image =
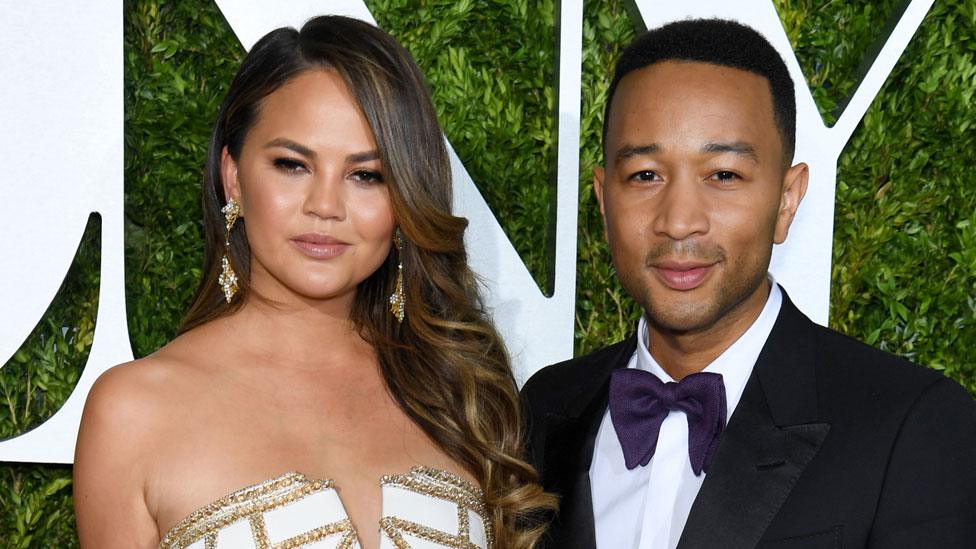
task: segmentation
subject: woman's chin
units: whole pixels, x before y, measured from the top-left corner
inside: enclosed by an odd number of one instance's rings
[[[319,285],[309,284],[294,288],[291,290],[299,296],[307,300],[325,303],[330,302],[336,302],[351,303],[356,293],[356,287],[337,287],[333,284],[325,284]]]

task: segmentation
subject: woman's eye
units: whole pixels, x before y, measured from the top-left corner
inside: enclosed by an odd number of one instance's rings
[[[352,173],[352,177],[357,180],[366,183],[384,183],[383,175],[379,171],[365,170],[357,170]]]
[[[306,170],[306,166],[299,161],[288,158],[278,158],[273,161],[275,167],[287,173],[298,173]]]
[[[650,170],[643,170],[635,173],[631,176],[632,180],[648,182],[653,181],[659,180],[660,176],[654,171]]]

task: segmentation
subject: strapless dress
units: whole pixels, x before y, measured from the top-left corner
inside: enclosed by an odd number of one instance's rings
[[[234,492],[192,513],[171,529],[162,539],[159,548],[224,549],[259,549],[310,548],[355,549],[360,547],[356,532],[344,509],[333,480],[311,480],[298,472],[289,472],[278,477]],[[415,467],[408,474],[384,476],[381,480],[382,494],[382,512],[380,522],[380,549],[487,549],[492,547],[492,528],[481,489],[453,473],[433,468]]]

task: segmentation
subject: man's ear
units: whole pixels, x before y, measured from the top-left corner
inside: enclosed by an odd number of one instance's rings
[[[598,203],[603,223],[605,241],[609,242],[608,236],[606,215],[604,201],[604,182],[605,172],[604,168],[599,166],[594,168],[593,175],[593,188],[595,197]]]
[[[809,174],[809,169],[807,164],[801,162],[789,168],[784,176],[779,208],[777,215],[774,236],[774,242],[779,245],[787,239],[788,232],[799,206],[807,190]]]
[[[243,204],[241,196],[241,190],[238,175],[238,167],[237,163],[230,154],[226,145],[221,152],[221,178],[225,201],[229,201],[232,198],[237,201],[243,212]]]

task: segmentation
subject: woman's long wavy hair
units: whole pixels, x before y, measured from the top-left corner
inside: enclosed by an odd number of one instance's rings
[[[221,107],[211,136],[203,188],[205,259],[202,280],[180,331],[185,331],[238,309],[248,297],[250,253],[243,218],[230,235],[229,257],[239,277],[239,295],[227,305],[218,281],[224,249],[224,221],[220,209],[225,204],[220,169],[220,156],[225,145],[233,158],[238,160],[246,134],[258,117],[262,99],[305,70],[332,70],[341,76],[357,99],[372,130],[386,178],[393,210],[404,240],[402,253],[392,250],[384,264],[358,287],[352,315],[364,338],[374,346],[386,384],[401,408],[452,458],[474,473],[482,485],[493,522],[496,547],[533,547],[556,503],[539,485],[536,471],[522,459],[524,447],[518,392],[506,351],[481,301],[477,280],[469,267],[462,237],[468,220],[452,215],[451,170],[448,155],[428,90],[421,73],[408,52],[384,32],[364,22],[340,16],[311,18],[300,30],[280,28],[264,36],[244,59]],[[404,321],[400,324],[388,310],[388,296],[393,292],[398,263],[402,261],[406,304]]]

